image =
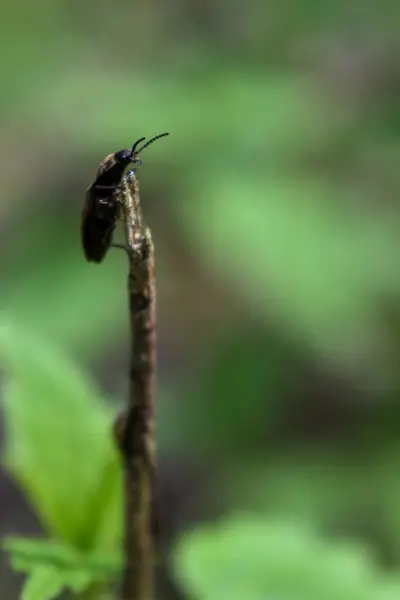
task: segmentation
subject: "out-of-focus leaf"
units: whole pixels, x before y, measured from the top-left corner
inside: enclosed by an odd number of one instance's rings
[[[22,591],[21,600],[52,600],[59,596],[64,587],[64,582],[62,576],[59,571],[50,567],[40,567],[33,571],[25,583]]]
[[[94,586],[99,589],[99,593],[107,588],[109,584],[119,578],[123,564],[122,556],[100,554],[95,552],[83,553],[70,546],[58,541],[8,537],[3,544],[4,549],[9,553],[12,567],[17,571],[28,574],[23,593],[29,598],[38,598],[38,600],[57,596],[60,591],[65,588],[71,590],[75,593],[80,593]]]
[[[121,539],[121,504],[117,501],[121,493],[121,475],[118,455],[112,440],[110,415],[93,384],[53,346],[48,346],[41,340],[3,322],[0,328],[0,360],[4,364],[8,377],[5,387],[4,406],[8,439],[6,458],[7,467],[17,479],[35,507],[41,520],[53,535],[78,548],[89,549],[96,545],[99,550],[102,545],[116,547]],[[111,520],[114,531],[104,524],[105,519]]]
[[[76,549],[61,542],[47,540],[22,538],[11,536],[4,540],[3,547],[10,555],[14,570],[25,572],[30,571],[40,565],[51,565],[55,568],[76,568],[80,561],[80,554]]]
[[[362,548],[354,544],[331,543],[321,538],[304,524],[291,520],[270,519],[266,520],[256,516],[240,515],[214,526],[204,527],[183,536],[178,545],[175,556],[175,567],[178,578],[191,598],[198,598],[202,600],[254,600],[269,598],[309,600],[381,600],[383,592],[389,592],[384,577],[378,572],[369,554]],[[397,583],[397,594],[400,589]]]
[[[39,332],[41,337],[55,341],[58,345],[72,350],[76,353],[93,356],[104,351],[118,339],[126,327],[127,317],[125,284],[127,263],[122,251],[110,252],[103,266],[90,264],[84,259],[79,237],[79,213],[75,223],[63,221],[62,226],[58,223],[47,220],[44,226],[32,220],[27,224],[27,230],[21,225],[20,259],[24,266],[17,260],[7,274],[1,296],[0,307],[15,321],[31,330]]]
[[[126,77],[126,73],[77,70],[75,64],[69,73],[64,70],[57,81],[54,77],[51,88],[45,90],[38,101],[30,103],[29,110],[33,115],[46,114],[47,119],[56,119],[59,125],[61,114],[76,145],[88,149],[88,145],[121,147],[128,143],[126,123],[131,113],[133,98],[140,111],[141,131],[170,131],[172,137],[165,142],[164,152],[161,143],[152,152],[164,157],[163,164],[176,163],[178,157],[187,163],[189,151],[197,160],[191,164],[199,173],[204,173],[204,167],[209,168],[217,158],[227,164],[238,163],[250,152],[254,160],[265,150],[269,151],[269,159],[274,161],[326,135],[330,125],[326,120],[318,95],[313,93],[309,81],[304,77],[281,73],[267,73],[265,69],[255,70],[221,67],[208,70],[201,79],[181,78],[178,85],[171,86],[170,74],[160,74],[150,78],[148,72],[136,70],[134,79]],[[113,102],[117,89],[120,102],[118,111],[106,110]],[[90,97],[96,89],[103,91],[97,104],[90,103]],[[163,97],[163,111],[159,110],[159,97]],[[201,155],[203,149],[207,149],[207,158]],[[231,148],[228,155],[225,148]]]
[[[285,352],[265,340],[250,325],[246,331],[237,331],[216,343],[207,353],[203,364],[199,365],[194,374],[180,385],[176,391],[170,391],[169,396],[159,403],[159,432],[164,447],[186,449],[196,447],[196,450],[212,454],[223,449],[241,455],[244,449],[258,444],[261,440],[268,439],[268,433],[276,433],[279,426],[279,404],[297,370],[295,365],[284,367],[286,356]],[[260,402],[260,394],[265,394],[268,402]]]
[[[372,515],[379,505],[377,501],[378,487],[382,482],[379,476],[379,468],[370,469],[348,456],[341,462],[334,452],[320,449],[318,455],[297,446],[295,451],[287,457],[281,455],[270,457],[268,461],[263,463],[243,458],[235,466],[227,467],[214,492],[220,505],[225,507],[236,506],[251,507],[268,514],[292,515],[306,523],[315,524],[330,529],[341,525],[352,526],[356,525],[367,531]]]
[[[10,536],[4,541],[3,546],[10,556],[12,565],[15,570],[28,573],[41,566],[51,566],[56,569],[70,573],[88,573],[92,581],[99,581],[117,577],[121,570],[123,562],[121,555],[116,552],[112,554],[107,554],[96,551],[92,552],[82,552],[64,543],[51,540],[31,539]]]
[[[267,463],[244,458],[226,469],[213,488],[214,496],[210,501],[217,502],[219,507],[244,506],[255,508],[269,514],[292,515],[306,523],[317,524],[326,529],[339,528],[351,534],[358,529],[372,540],[379,531],[379,538],[393,562],[400,563],[400,520],[398,507],[400,502],[400,484],[398,476],[400,468],[400,452],[398,441],[388,442],[383,447],[381,442],[368,448],[356,446],[357,442],[353,438],[354,454],[349,450],[339,457],[336,446],[321,447],[316,454],[315,448],[293,447],[287,456],[281,455],[270,457]]]
[[[237,177],[231,171],[226,177],[210,178],[194,189],[192,200],[180,207],[178,214],[191,242],[205,263],[242,295],[244,302],[252,312],[267,320],[273,319],[286,336],[301,347],[305,346],[320,355],[321,359],[339,365],[345,371],[370,385],[394,376],[393,363],[387,360],[393,350],[393,341],[381,322],[378,296],[388,290],[400,292],[400,278],[395,258],[400,251],[394,212],[389,217],[368,212],[362,218],[348,209],[336,208],[336,201],[342,193],[312,179],[290,178],[290,174],[280,175],[270,170],[265,176]]]
[[[57,569],[50,566],[41,566],[35,568],[29,575],[24,583],[21,596],[21,600],[52,600],[58,597],[64,589],[68,589],[77,594],[84,592],[90,588],[95,581],[90,573],[83,570],[70,571]]]
[[[1,99],[3,114],[6,109],[8,115],[16,113],[18,108],[23,110],[31,95],[47,86],[52,73],[60,67],[61,54],[65,39],[63,21],[60,17],[60,5],[55,5],[50,2],[42,0],[34,6],[24,0],[14,8],[8,5],[0,25],[0,51],[6,54],[11,46],[14,52],[9,53],[9,59],[2,62],[0,73],[3,81],[8,81],[10,85],[4,86],[4,94]],[[25,18],[21,20],[21,13]]]

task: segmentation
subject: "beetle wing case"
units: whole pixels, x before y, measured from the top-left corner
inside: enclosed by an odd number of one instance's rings
[[[103,217],[96,213],[96,198],[93,186],[86,191],[85,205],[82,213],[81,228],[81,239],[84,252],[86,259],[90,262],[101,262],[104,258],[111,244],[116,219],[101,218]]]
[[[115,223],[111,223],[92,214],[90,214],[83,217],[81,231],[83,249],[86,259],[90,262],[100,263],[104,258],[111,244],[114,230],[115,228]]]
[[[101,262],[105,256],[112,242],[112,237],[119,211],[119,206],[116,197],[116,187],[120,180],[125,166],[123,163],[116,162],[115,158],[115,154],[109,154],[101,163],[97,173],[95,181],[91,185],[86,191],[85,204],[82,214],[81,233],[82,245],[86,259],[91,262]]]
[[[115,153],[111,153],[106,157],[101,162],[96,175],[96,180],[108,170],[113,167],[116,163],[115,157]]]

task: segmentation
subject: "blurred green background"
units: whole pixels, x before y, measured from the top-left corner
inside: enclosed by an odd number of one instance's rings
[[[400,116],[399,5],[395,0],[376,3],[359,0],[281,2],[221,0],[149,2],[24,0],[3,3],[0,30],[1,61],[0,226],[2,240],[0,310],[9,319],[63,349],[79,367],[93,376],[111,403],[122,403],[127,395],[128,321],[125,287],[126,259],[120,251],[111,251],[102,265],[86,264],[80,245],[80,217],[86,189],[105,155],[131,145],[139,138],[169,131],[171,135],[145,151],[140,176],[145,215],[155,241],[158,278],[159,391],[158,402],[159,483],[158,496],[162,520],[162,541],[168,555],[185,532],[237,510],[256,511],[261,518],[291,520],[314,528],[327,543],[344,538],[370,547],[375,567],[392,576],[400,569],[400,261]],[[0,489],[1,532],[37,533],[41,528],[15,484],[4,473]],[[160,589],[164,599],[215,597],[191,594],[170,568],[161,568]],[[0,588],[0,600],[17,598],[20,580],[4,565]]]

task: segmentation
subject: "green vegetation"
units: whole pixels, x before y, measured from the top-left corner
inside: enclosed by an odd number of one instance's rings
[[[400,374],[400,235],[400,126],[397,43],[400,3],[338,2],[228,3],[224,0],[201,3],[76,3],[23,0],[5,7],[0,26],[2,89],[1,226],[0,365],[5,375],[1,399],[5,424],[4,465],[39,520],[42,536],[22,536],[25,522],[18,513],[1,520],[0,533],[15,570],[25,573],[23,600],[51,600],[64,588],[85,597],[107,594],[121,567],[121,472],[109,429],[126,391],[128,324],[125,283],[126,261],[121,251],[110,252],[102,266],[86,264],[80,246],[79,219],[84,193],[104,155],[130,145],[140,137],[170,131],[170,138],[148,149],[140,175],[145,214],[155,239],[158,280],[160,380],[158,426],[161,489],[166,490],[165,520],[178,525],[165,541],[173,581],[192,600],[391,600],[400,596]],[[13,575],[6,572],[0,588],[0,600],[15,598]],[[208,475],[190,484],[199,464]]]

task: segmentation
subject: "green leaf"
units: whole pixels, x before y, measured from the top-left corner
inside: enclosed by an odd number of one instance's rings
[[[24,590],[28,598],[43,598],[55,596],[64,588],[69,588],[75,593],[81,593],[94,586],[103,588],[120,576],[122,565],[122,556],[108,555],[97,553],[83,553],[63,543],[51,540],[21,538],[17,537],[9,537],[3,542],[3,547],[11,555],[11,564],[16,571],[27,573],[28,576]]]
[[[42,566],[50,566],[60,571],[75,574],[84,573],[90,575],[90,581],[102,581],[115,578],[120,574],[123,564],[122,555],[116,553],[102,553],[98,551],[82,552],[66,544],[55,540],[33,539],[10,536],[4,540],[3,547],[10,555],[12,567],[17,571],[30,573]],[[76,579],[80,581],[83,576],[77,575]]]
[[[27,572],[31,571],[39,566],[49,565],[59,569],[76,568],[80,563],[80,555],[78,551],[72,547],[61,542],[51,540],[33,539],[10,536],[3,541],[3,548],[10,554],[12,565],[15,570]]]
[[[204,527],[184,536],[179,542],[175,556],[175,567],[178,578],[191,597],[203,600],[257,600],[268,598],[296,600],[379,600],[387,586],[400,593],[400,586],[386,580],[378,573],[370,555],[361,547],[351,544],[329,542],[318,536],[314,530],[294,520],[270,519],[247,515],[237,515],[214,527]]]
[[[64,588],[64,581],[62,575],[59,571],[53,568],[42,566],[44,567],[39,567],[34,571],[32,573],[26,581],[22,591],[21,600],[51,600],[58,597]]]
[[[68,588],[75,593],[82,593],[91,587],[94,582],[91,573],[83,570],[67,571],[61,571],[50,566],[42,566],[37,568],[28,576],[23,588],[21,600],[50,600],[59,596],[64,589]]]
[[[77,570],[73,571],[67,572],[63,574],[64,578],[64,585],[69,588],[75,593],[81,593],[87,590],[94,582],[93,578],[91,573],[83,570]]]
[[[118,455],[112,439],[110,414],[93,384],[54,346],[48,346],[41,340],[4,323],[0,328],[0,360],[5,365],[8,378],[5,387],[4,405],[7,437],[6,458],[7,467],[16,478],[34,506],[40,518],[51,534],[78,548],[86,550],[94,546],[117,547],[121,539],[121,471]],[[113,530],[104,522],[111,519]],[[105,526],[108,532],[106,536],[100,533]]]

